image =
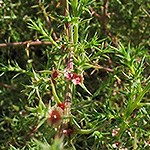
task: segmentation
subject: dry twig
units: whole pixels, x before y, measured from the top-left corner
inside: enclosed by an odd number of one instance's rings
[[[23,41],[25,42],[20,42],[6,43],[0,43],[0,47],[14,46],[20,46],[29,44],[30,45],[51,45],[52,43],[51,42],[37,41]]]

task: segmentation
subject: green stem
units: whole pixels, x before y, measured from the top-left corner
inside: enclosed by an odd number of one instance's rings
[[[74,42],[74,38],[73,29],[73,25],[71,25],[70,30],[70,40],[73,44]]]
[[[150,83],[148,83],[148,84],[144,89],[144,90],[140,92],[140,93],[134,102],[127,107],[126,112],[123,119],[124,121],[121,126],[120,131],[117,138],[120,138],[123,133],[126,129],[127,127],[127,122],[126,124],[127,120],[131,117],[130,116],[135,109],[139,106],[140,106],[140,102],[145,94],[150,90]]]
[[[89,134],[96,130],[95,128],[93,129],[81,129],[76,132],[79,134]]]
[[[54,84],[53,83],[52,79],[50,79],[52,88],[52,92],[54,97],[54,101],[55,99],[58,105],[59,102],[60,104],[61,102],[58,96],[57,95]]]
[[[148,84],[143,91],[140,92],[140,93],[134,102],[128,107],[127,108],[126,115],[125,113],[125,118],[123,119],[127,120],[130,116],[131,114],[134,110],[140,103],[140,102],[145,94],[149,91],[150,87],[150,83],[148,83]]]
[[[77,9],[78,4],[78,0],[71,0],[71,5],[73,9],[74,14],[75,13]]]
[[[51,43],[57,47],[58,48],[60,48],[59,45],[55,42],[51,36],[48,36],[49,39]]]
[[[105,125],[107,124],[105,122],[104,124],[98,125],[98,124],[92,128],[90,129],[81,129],[77,128],[77,133],[80,134],[89,134],[95,131],[100,129]]]
[[[130,69],[133,75],[135,75],[135,70],[133,65],[128,67],[130,68]]]
[[[74,44],[77,44],[78,42],[78,19],[76,24],[75,22],[74,29]]]
[[[78,11],[77,9],[78,5],[78,0],[72,0],[71,3],[73,11],[73,16],[74,20],[73,27],[73,38],[74,42],[72,43],[77,44],[78,42],[78,23],[79,21],[77,13],[78,14],[77,10]]]
[[[74,5],[76,9],[78,5],[78,0],[74,0]]]

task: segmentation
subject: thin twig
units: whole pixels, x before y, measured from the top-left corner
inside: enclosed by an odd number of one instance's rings
[[[63,8],[63,12],[64,14],[62,15],[67,16],[70,14],[68,14],[69,12],[69,4],[68,0],[62,0]],[[70,37],[70,22],[69,22],[65,24],[64,25],[64,29],[66,32],[66,34],[69,40]]]
[[[112,35],[110,31],[107,27],[107,19],[110,15],[108,12],[108,2],[110,1],[106,0],[103,0],[103,5],[101,10],[101,14],[103,15],[98,14],[93,8],[90,8],[91,14],[91,15],[97,17],[100,22],[102,26],[102,32],[106,35],[112,39],[113,45],[117,47],[118,45],[117,38]]]
[[[50,20],[46,11],[46,9],[45,9],[43,4],[42,4],[41,0],[39,0],[39,6],[42,12],[47,24],[48,28],[48,29],[52,29],[51,21]],[[52,34],[55,41],[59,40],[58,39],[56,34],[53,30]]]
[[[51,45],[52,43],[51,42],[37,41],[23,41],[25,42],[21,42],[7,43],[0,43],[0,47],[14,46],[20,46],[29,44],[32,45]]]
[[[69,82],[68,82],[66,86],[66,91],[65,98],[64,102],[65,100],[65,105],[66,107],[64,111],[64,114],[69,118],[70,118],[71,112],[71,107],[72,93],[71,86]],[[69,59],[67,64],[67,68],[70,73],[73,69],[73,53],[74,47],[71,47],[71,49]],[[64,10],[64,16],[67,16],[69,12],[69,4],[68,0],[63,0],[65,1]],[[69,40],[70,34],[70,24],[69,22],[66,24],[64,24],[64,28],[66,31],[66,35],[68,36],[68,40]],[[70,125],[69,124],[70,119],[65,119],[64,121],[64,125],[66,126]]]
[[[17,90],[17,88],[11,85],[3,83],[0,82],[0,86],[1,86],[5,88],[11,89],[12,90]]]

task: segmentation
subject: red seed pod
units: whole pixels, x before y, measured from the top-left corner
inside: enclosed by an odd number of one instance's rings
[[[57,78],[59,74],[59,71],[57,70],[53,70],[52,74],[52,78]]]
[[[63,132],[62,130],[63,135],[67,136],[71,136],[74,132],[74,128],[71,124],[71,126],[66,127],[68,128],[63,129]]]
[[[24,110],[20,111],[19,113],[22,117],[26,116],[27,112]]]
[[[48,116],[49,114],[48,119],[48,123],[51,125],[59,125],[61,122],[63,113],[61,108],[57,107],[55,108],[50,110]]]

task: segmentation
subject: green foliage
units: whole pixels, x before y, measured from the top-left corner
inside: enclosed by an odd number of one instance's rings
[[[150,87],[149,72],[150,60],[148,48],[149,44],[148,38],[149,16],[148,12],[149,6],[148,2],[144,0],[132,1],[131,0],[125,1],[121,0],[113,1],[83,0],[55,0],[24,1],[20,0],[16,1],[6,0],[0,1],[0,43],[28,41],[27,45],[9,46],[1,47],[0,52],[0,138],[0,149],[20,150],[29,149],[34,150],[43,149],[60,150],[67,149],[80,150],[85,149],[90,150],[109,149],[113,149],[116,142],[120,143],[117,149],[125,148],[138,150],[149,148],[149,143],[150,133],[148,132],[150,115],[149,108]],[[59,104],[64,104],[66,108],[61,109],[61,124],[55,126],[49,123],[51,112],[57,108]],[[38,42],[39,40],[43,42],[51,42],[51,45],[31,45],[32,40]],[[57,119],[57,115],[55,114],[52,119]],[[71,103],[65,100],[71,100]]]

